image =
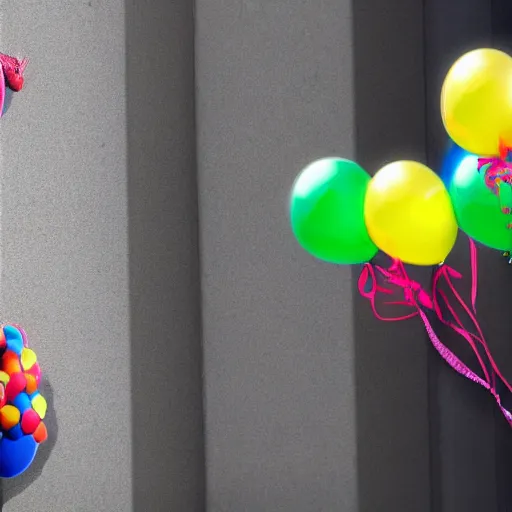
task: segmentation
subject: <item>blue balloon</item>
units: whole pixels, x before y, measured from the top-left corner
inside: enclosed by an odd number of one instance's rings
[[[6,340],[7,346],[8,349],[16,353],[17,355],[21,355],[22,351],[24,347],[22,333],[15,327],[10,325],[6,325],[3,329]]]
[[[23,392],[22,392],[15,397],[12,403],[20,412],[22,414],[26,411],[31,408],[31,400],[27,393]]]
[[[24,434],[19,423],[13,427],[6,433],[7,439],[17,440],[23,437],[25,435]]]
[[[463,162],[467,164],[469,159],[478,159],[478,156],[468,152],[460,147],[452,141],[450,141],[448,149],[442,162],[439,174],[448,189],[449,188],[454,175],[457,170]],[[474,164],[476,169],[477,162],[475,160]]]
[[[31,434],[14,440],[3,437],[0,441],[0,478],[12,478],[21,474],[30,466],[35,457],[38,447],[38,445]]]

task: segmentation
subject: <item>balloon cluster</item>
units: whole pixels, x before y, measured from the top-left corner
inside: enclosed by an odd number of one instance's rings
[[[406,263],[421,265],[433,265],[442,263],[453,247],[457,236],[457,224],[448,192],[442,180],[429,168],[417,162],[409,161],[399,161],[387,165],[377,172],[373,178],[357,164],[348,160],[332,158],[315,161],[300,174],[293,188],[291,202],[291,220],[293,232],[301,245],[309,252],[318,258],[337,264],[355,264],[370,261],[379,249],[391,256]]]
[[[47,431],[43,420],[46,414],[47,405],[46,401],[39,391],[41,373],[36,354],[28,346],[26,334],[20,327],[13,325],[0,325],[0,478],[12,478],[24,472],[32,464],[39,445],[47,439]],[[28,61],[0,53],[0,117],[5,114],[9,105],[10,93],[20,91],[24,84],[24,71]]]
[[[28,346],[26,334],[18,325],[0,325],[0,478],[11,478],[19,475],[29,468],[35,457],[38,448],[48,437],[47,430],[43,420],[46,414],[47,404],[39,389],[41,373],[36,354]],[[10,92],[19,92],[24,86],[24,71],[28,61],[0,53],[0,117],[5,114],[9,105]]]
[[[444,178],[449,190],[459,226],[468,236],[482,244],[505,252],[508,256],[512,247],[512,164],[509,159],[512,141],[512,58],[503,52],[492,49],[480,49],[468,53],[459,59],[451,68],[445,80],[441,95],[441,111],[445,129],[455,145],[447,156],[447,163]]]
[[[512,385],[505,380],[494,361],[476,317],[477,267],[476,242],[504,251],[510,257],[512,247],[512,58],[499,50],[480,49],[468,53],[455,62],[447,74],[441,93],[441,113],[444,125],[453,145],[445,160],[440,176],[420,162],[402,160],[388,164],[371,176],[355,162],[340,158],[326,158],[313,162],[300,173],[292,189],[290,208],[292,230],[300,245],[317,258],[335,264],[364,264],[359,283],[360,294],[370,301],[375,315],[383,320],[401,320],[419,316],[424,324],[431,343],[445,361],[457,372],[488,390],[511,425],[512,414],[503,407],[498,389],[512,393]],[[462,275],[444,263],[455,243],[459,228],[470,238],[472,274],[471,306],[465,303],[452,281]],[[471,348],[480,367],[479,371],[473,371],[439,340],[429,320],[432,314],[462,337]],[[384,303],[412,308],[406,315],[386,318],[377,311],[376,298],[378,294],[393,295],[393,289],[399,288],[401,299]],[[433,279],[430,293],[408,276],[404,263],[423,266],[434,266]],[[473,325],[473,331],[468,330],[448,299],[449,292]],[[391,258],[391,264],[385,268],[372,263],[379,249]]]
[[[3,325],[0,330],[0,477],[9,478],[19,475],[29,467],[35,457],[39,444],[47,440],[47,431],[43,420],[46,414],[47,402],[38,390],[41,377],[41,373],[36,354],[28,346],[26,335],[21,328],[11,325]]]

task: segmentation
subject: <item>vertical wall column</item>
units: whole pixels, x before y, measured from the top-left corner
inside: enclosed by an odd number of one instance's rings
[[[508,380],[512,382],[512,352],[510,344],[512,337],[512,324],[509,320],[510,303],[509,291],[512,275],[510,266],[501,263],[493,273],[493,279],[489,283],[486,295],[481,299],[480,304],[486,303],[485,313],[488,329],[491,333],[495,356],[501,369]],[[496,459],[496,490],[498,506],[497,511],[506,510],[512,502],[512,488],[509,477],[512,472],[512,436],[510,427],[499,412],[495,409],[495,427],[496,437],[495,441]],[[512,56],[512,4],[506,0],[491,0],[491,25],[493,46],[507,52]],[[512,396],[509,392],[506,397],[506,407],[512,408]],[[493,252],[493,262],[489,261],[489,265],[493,265],[499,253]]]
[[[207,496],[209,512],[280,510],[303,512],[318,510],[356,512],[356,429],[354,403],[354,348],[352,283],[350,270],[313,260],[300,249],[291,236],[288,215],[288,194],[298,171],[312,160],[329,154],[354,158],[355,140],[353,70],[352,12],[349,0],[273,1],[198,0],[196,12],[198,141],[205,372]]]
[[[368,302],[355,296],[355,347],[358,472],[360,512],[399,511],[431,512],[430,504],[429,441],[430,415],[428,397],[428,341],[420,319],[384,323],[375,319]],[[423,1],[419,0],[403,0],[388,2],[377,0],[354,0],[354,58],[356,150],[356,158],[372,174],[391,161],[409,159],[425,162],[425,94]],[[411,275],[429,289],[430,269],[410,268]],[[360,269],[353,269],[355,279]]]
[[[429,362],[430,401],[433,420],[431,434],[433,508],[442,512],[457,510],[477,511],[482,510],[497,511],[495,454],[494,411],[495,405],[485,391],[459,376],[442,361],[436,353],[432,352]],[[427,84],[427,114],[428,156],[430,165],[439,171],[444,155],[449,146],[449,139],[443,126],[440,108],[440,91],[447,72],[456,59],[470,49],[491,46],[491,15],[490,2],[486,0],[457,1],[425,0],[426,29],[425,33]],[[470,298],[470,274],[468,240],[461,232],[447,263],[465,274],[465,279],[456,283],[465,298]],[[473,368],[477,368],[477,362],[465,342],[451,330],[438,323],[435,328],[442,340]],[[491,275],[490,271],[484,280],[480,279],[480,287],[478,301],[478,317],[484,328],[489,312],[486,305],[495,302],[486,290]],[[480,265],[490,257],[488,251],[480,251]],[[492,256],[500,263],[499,253]],[[486,330],[488,336],[495,336]]]
[[[460,510],[475,511],[483,510],[496,511],[507,510],[512,498],[509,477],[511,469],[512,444],[509,427],[488,393],[456,375],[433,354],[430,363],[430,396],[436,419],[431,431],[432,469],[435,479],[433,483],[435,510],[444,511]],[[510,52],[510,33],[511,9],[510,2],[499,0],[453,0],[449,2],[438,0],[425,0],[426,28],[427,100],[428,153],[430,164],[438,169],[449,140],[442,124],[439,106],[440,92],[445,75],[455,60],[466,52],[481,47],[497,47]],[[498,251],[478,247],[480,276],[477,308],[478,317],[494,357],[502,372],[510,379],[512,364],[510,347],[511,325],[508,319],[509,304],[507,283],[510,278],[510,269]],[[470,296],[468,240],[462,232],[448,262],[464,273],[466,278],[456,284],[466,298]],[[446,343],[470,362],[471,367],[478,368],[476,360],[463,352],[464,342],[450,330],[439,327],[439,332]],[[511,398],[507,392],[502,398],[507,407]]]
[[[130,233],[130,276],[133,425],[133,485],[134,512],[204,512],[204,477],[202,397],[202,360],[199,273],[198,223],[196,172],[193,2],[189,0],[143,2],[126,0],[128,151],[128,188]]]

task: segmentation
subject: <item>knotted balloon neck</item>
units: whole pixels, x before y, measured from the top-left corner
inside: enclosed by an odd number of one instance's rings
[[[399,260],[394,259],[389,267],[385,268],[377,265],[373,265],[369,263],[365,264],[359,278],[358,287],[361,295],[365,298],[369,300],[374,314],[378,319],[386,321],[396,321],[405,320],[419,315],[418,310],[421,306],[433,311],[434,305],[432,298],[423,288],[420,283],[411,279],[407,272],[403,263]],[[377,306],[377,299],[381,294],[390,296],[395,294],[396,290],[381,285],[378,281],[383,281],[387,284],[398,288],[402,296],[400,300],[386,301],[382,304],[385,306],[404,306],[412,309],[407,314],[396,316],[385,316],[380,313]]]
[[[431,298],[423,288],[420,283],[411,279],[406,271],[403,263],[399,260],[395,259],[387,270],[379,268],[380,272],[386,277],[388,283],[396,286],[402,289],[404,296],[404,304],[411,306],[415,306],[418,304],[429,309],[433,309],[433,302]]]
[[[512,214],[512,202],[511,198],[512,194],[504,194],[503,185],[509,186],[509,192],[512,185],[512,164],[510,157],[512,149],[500,140],[499,147],[499,156],[495,157],[483,158],[478,158],[478,171],[484,173],[484,181],[486,186],[491,192],[497,196],[500,202],[500,208],[504,214]],[[509,223],[507,227],[510,229],[512,228],[512,223]]]
[[[27,59],[20,59],[1,53],[0,54],[0,62],[6,83],[13,91],[18,92],[23,88],[24,82],[24,72],[28,63]]]

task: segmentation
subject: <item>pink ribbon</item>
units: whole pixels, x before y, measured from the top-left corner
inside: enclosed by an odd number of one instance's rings
[[[500,187],[503,182],[512,186],[512,171],[511,164],[507,160],[510,149],[501,139],[499,145],[499,156],[495,157],[484,157],[478,158],[478,164],[477,168],[479,172],[486,166],[488,166],[484,173],[484,178],[485,184],[489,190],[497,196],[500,201],[500,206],[503,213],[507,215],[511,213],[511,205],[504,205],[501,197],[500,196]],[[507,227],[512,228],[511,223]]]
[[[0,118],[2,115],[5,101],[6,91],[6,83],[14,91],[19,91],[23,86],[24,81],[23,74],[27,65],[28,61],[27,59],[20,60],[16,58],[0,53]]]
[[[501,399],[496,390],[496,381],[498,377],[508,390],[512,392],[512,387],[501,373],[494,360],[476,317],[477,276],[477,253],[475,243],[470,239],[471,267],[471,307],[466,304],[454,286],[452,280],[462,278],[461,274],[447,265],[438,266],[434,275],[432,295],[428,294],[419,283],[410,279],[402,262],[395,259],[388,269],[368,263],[364,266],[358,281],[359,293],[370,301],[373,313],[378,319],[386,321],[398,321],[420,316],[432,345],[451,368],[461,375],[487,389],[496,401],[501,411],[512,427],[512,414],[502,406]],[[434,312],[440,321],[451,328],[466,341],[474,353],[483,374],[483,378],[474,372],[439,340],[424,310]],[[376,300],[379,294],[392,295],[394,291],[378,284],[378,276],[382,276],[387,283],[400,289],[403,294],[403,300],[385,302],[384,305],[401,305],[413,310],[401,316],[391,317],[380,315],[376,305]],[[467,315],[475,329],[476,334],[467,330],[448,299],[447,295],[440,286],[443,281],[449,290]],[[448,310],[453,320],[446,320],[442,305]],[[490,369],[486,365],[478,347],[482,348]]]

